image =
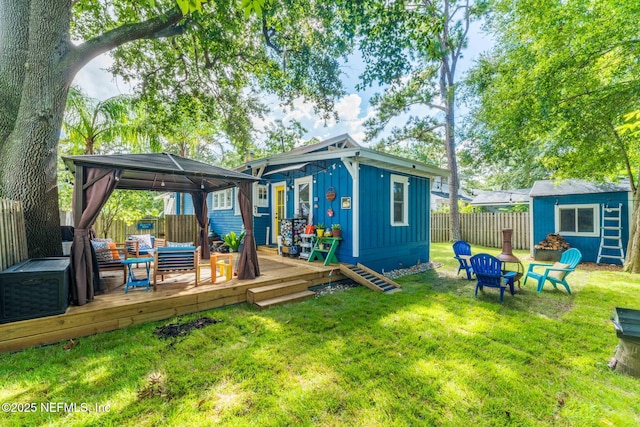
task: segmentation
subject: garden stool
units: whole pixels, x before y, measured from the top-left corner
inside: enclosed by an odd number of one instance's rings
[[[226,280],[230,280],[233,276],[233,259],[232,254],[214,253],[216,254],[211,254],[211,279],[212,283],[216,282],[218,275],[218,271],[220,271],[220,276],[225,275]],[[229,263],[225,263],[225,259],[227,259]]]
[[[231,280],[232,276],[232,265],[227,263],[223,260],[216,262],[216,270],[215,274],[217,279],[218,274],[219,272],[220,276],[224,275],[227,281]]]

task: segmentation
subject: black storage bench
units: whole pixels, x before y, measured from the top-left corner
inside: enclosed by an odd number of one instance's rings
[[[0,323],[6,323],[16,321],[61,314],[65,312],[68,306],[69,288],[69,257],[51,258],[27,259],[0,272]]]

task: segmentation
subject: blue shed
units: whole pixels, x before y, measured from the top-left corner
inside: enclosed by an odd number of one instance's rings
[[[387,154],[360,146],[349,135],[345,134],[321,142],[296,148],[288,152],[248,162],[237,170],[261,178],[259,183],[254,184],[253,202],[254,206],[254,232],[257,245],[276,244],[281,218],[306,218],[309,224],[340,224],[342,228],[342,239],[337,251],[338,261],[353,264],[359,262],[377,271],[396,269],[429,261],[430,241],[430,191],[433,177],[448,175],[448,171],[423,163]],[[240,231],[242,223],[237,207],[235,189],[212,193],[209,201],[211,226],[215,232],[222,235],[232,230]],[[326,196],[330,192],[335,192],[335,199]]]
[[[545,239],[548,233],[559,233],[573,247],[579,249],[583,256],[583,261],[596,262],[601,245],[603,246],[601,263],[622,264],[620,259],[613,258],[621,255],[621,250],[608,248],[619,245],[622,249],[622,255],[626,255],[633,205],[633,195],[628,181],[623,180],[619,183],[608,183],[600,184],[573,179],[563,181],[545,180],[536,182],[530,192],[532,219],[532,246]],[[618,235],[620,239],[609,239],[605,238]],[[601,238],[604,231],[605,241]],[[618,218],[617,222],[609,218]]]

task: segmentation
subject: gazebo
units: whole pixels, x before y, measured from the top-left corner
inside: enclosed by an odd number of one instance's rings
[[[238,262],[238,279],[252,279],[260,275],[253,230],[252,205],[252,185],[259,178],[167,153],[151,153],[145,154],[88,155],[80,156],[66,156],[62,158],[66,166],[75,176],[73,200],[73,213],[75,230],[71,251],[71,288],[72,304],[83,305],[94,299],[94,291],[92,282],[93,270],[89,232],[99,213],[114,189],[162,191],[191,193],[195,212],[200,229],[198,242],[202,249],[202,257],[207,260],[210,256],[206,231],[208,222],[206,197],[209,192],[217,191],[238,186],[240,191],[238,198],[243,223],[246,231],[245,242]]]

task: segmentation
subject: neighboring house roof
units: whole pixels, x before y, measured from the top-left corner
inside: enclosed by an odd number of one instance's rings
[[[337,159],[355,161],[364,164],[413,175],[426,177],[441,176],[448,176],[448,170],[440,168],[420,162],[385,153],[360,146],[347,133],[318,143],[295,148],[291,151],[252,161],[245,163],[244,169],[252,168],[258,177],[273,172],[267,168],[278,166],[294,165],[297,167],[308,162]]]
[[[449,194],[448,192],[434,191],[432,189],[431,194],[434,196],[439,197],[445,199],[449,199]],[[458,200],[469,202],[472,200],[470,197],[460,194],[458,196]]]
[[[472,200],[471,205],[476,206],[508,205],[509,204],[525,204],[530,202],[529,194],[532,189],[516,189],[514,190],[479,191],[479,192]]]
[[[615,192],[627,192],[631,191],[630,185],[628,180],[623,180],[618,183],[597,183],[575,179],[561,180],[563,181],[549,180],[536,181],[530,193],[530,197],[554,196],[580,194],[589,194]]]

